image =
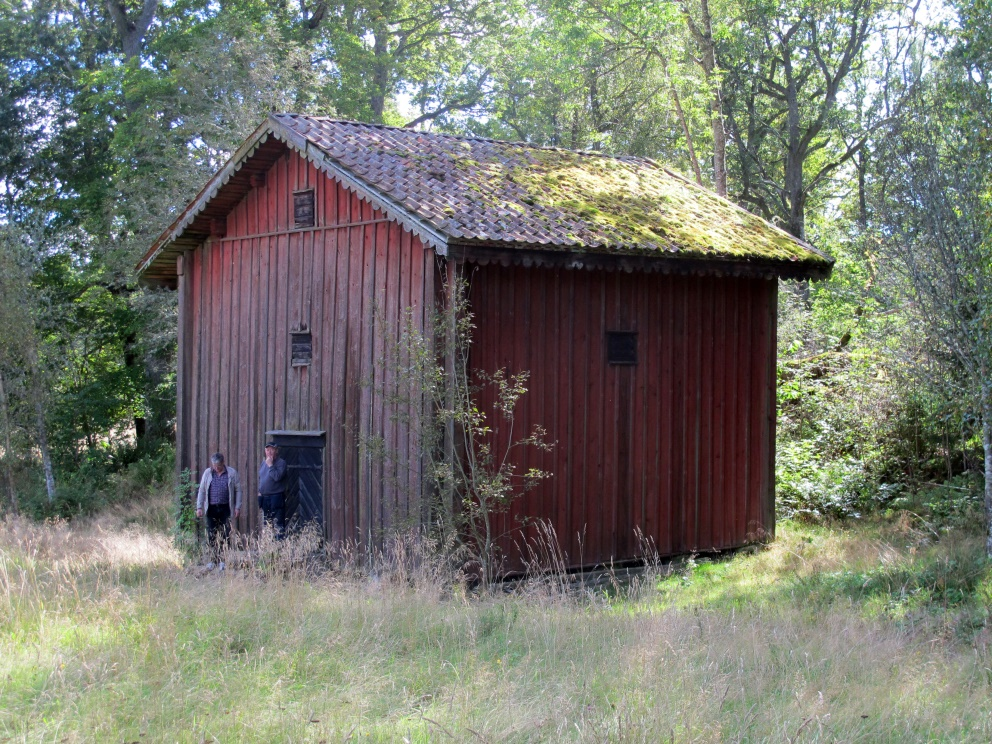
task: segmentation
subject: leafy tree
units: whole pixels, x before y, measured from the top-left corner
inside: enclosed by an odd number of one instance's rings
[[[312,66],[321,71],[325,92],[341,115],[358,120],[412,125],[428,123],[454,113],[475,110],[485,100],[492,72],[483,55],[474,53],[480,44],[491,43],[511,20],[511,2],[487,3],[480,0],[428,2],[424,0],[378,0],[308,3],[303,0],[296,6],[272,3],[290,36],[310,50]],[[406,94],[421,112],[411,122],[404,121],[395,105],[395,95]]]
[[[889,128],[879,159],[878,211],[880,236],[902,274],[918,328],[927,339],[929,355],[943,368],[960,369],[960,395],[972,404],[981,421],[985,466],[985,512],[988,532],[987,551],[992,558],[992,213],[989,199],[992,164],[990,87],[984,74],[985,50],[976,59],[970,56],[966,42],[923,77],[911,81],[914,90],[905,105],[904,115]]]
[[[877,0],[834,0],[824,3],[789,3],[784,6],[749,0],[742,4],[733,34],[721,46],[719,56],[728,78],[724,91],[730,135],[735,146],[735,198],[770,219],[779,219],[785,229],[798,238],[806,238],[806,216],[812,200],[834,174],[863,148],[873,124],[853,119],[842,104],[850,84],[862,66],[867,42],[878,30],[885,6]]]
[[[34,268],[30,248],[31,234],[10,226],[3,226],[0,230],[0,388],[0,424],[3,428],[3,458],[4,476],[13,510],[18,511],[18,502],[14,488],[12,470],[16,456],[12,436],[15,424],[20,419],[20,429],[30,434],[30,441],[24,443],[24,450],[29,449],[28,444],[36,446],[41,455],[49,504],[54,502],[56,485],[48,438],[48,425],[45,415],[47,392],[46,378],[37,343],[36,321],[39,305],[30,283]],[[15,400],[19,405],[12,405],[13,393],[19,394]]]

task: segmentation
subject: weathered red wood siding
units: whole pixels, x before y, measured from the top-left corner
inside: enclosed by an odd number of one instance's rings
[[[396,421],[395,410],[378,391],[396,380],[383,380],[379,362],[405,308],[412,308],[415,322],[422,325],[433,309],[435,262],[433,251],[295,154],[285,154],[268,169],[264,184],[252,189],[227,217],[227,234],[185,254],[180,286],[180,371],[178,441],[180,465],[199,473],[208,466],[210,453],[220,450],[243,477],[247,506],[237,525],[242,531],[257,526],[257,471],[267,430],[326,430],[323,477],[325,530],[328,538],[375,544],[385,529],[421,521],[419,494],[421,464],[411,426]],[[315,228],[293,229],[293,191],[315,188]],[[289,331],[302,329],[313,333],[313,363],[308,367],[291,367]],[[391,456],[385,462],[365,456],[359,444],[380,436]]]
[[[532,448],[516,459],[519,473],[533,466],[554,475],[516,501],[499,529],[516,530],[522,517],[549,520],[572,567],[627,559],[641,555],[635,527],[665,555],[738,546],[774,530],[775,329],[777,285],[776,280],[675,276],[469,265],[467,272],[476,327],[471,366],[486,371],[530,372],[529,390],[520,403],[513,436],[523,437],[535,423],[544,426],[556,447],[548,454]],[[606,364],[606,331],[637,331],[639,363],[634,367]],[[518,555],[511,537],[502,541],[509,555]],[[537,537],[533,525],[522,533],[530,541]],[[493,409],[491,396],[482,397],[487,411]],[[508,568],[521,567],[515,557]]]

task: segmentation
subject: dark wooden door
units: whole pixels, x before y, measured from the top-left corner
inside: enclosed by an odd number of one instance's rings
[[[323,458],[325,439],[323,432],[303,432],[277,431],[268,433],[270,438],[280,447],[280,456],[287,462],[288,480],[286,495],[286,520],[289,531],[297,530],[313,522],[323,534]]]

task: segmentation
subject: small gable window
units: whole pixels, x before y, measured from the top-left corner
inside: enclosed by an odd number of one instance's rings
[[[294,192],[293,196],[294,210],[294,220],[296,228],[314,227],[315,223],[315,201],[313,188],[303,191]]]
[[[312,362],[312,336],[310,332],[291,332],[291,358],[293,367],[309,366]]]

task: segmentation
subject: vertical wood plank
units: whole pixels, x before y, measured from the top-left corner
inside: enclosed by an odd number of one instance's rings
[[[185,251],[181,258],[182,274],[178,277],[177,318],[178,337],[177,348],[176,415],[176,460],[175,475],[176,483],[180,483],[183,470],[189,467],[189,449],[188,430],[190,422],[189,410],[187,404],[189,385],[189,369],[190,343],[193,338],[190,325],[192,314],[190,306],[192,260],[190,251]]]
[[[323,494],[325,535],[332,540],[338,539],[340,526],[334,524],[334,498],[340,491],[337,469],[339,461],[336,451],[336,445],[341,436],[335,428],[340,401],[335,394],[335,377],[338,368],[335,352],[337,340],[344,327],[336,324],[338,293],[336,230],[324,230],[319,235],[314,250],[320,252],[323,262],[321,293],[320,334],[320,353],[314,352],[320,366],[319,372],[314,381],[318,389],[317,396],[316,427],[327,431],[324,458],[324,473]],[[328,182],[323,202],[327,204],[327,194],[331,189],[332,183]]]
[[[750,371],[747,363],[751,321],[749,304],[750,298],[746,282],[741,282],[738,291],[738,301],[739,305],[736,343],[738,359],[736,436],[734,457],[735,487],[735,540],[741,540],[747,533],[747,515],[748,453],[749,449],[748,430],[750,387]]]
[[[276,386],[275,375],[276,371],[274,358],[277,335],[275,318],[278,301],[277,286],[277,276],[279,268],[275,237],[260,238],[262,288],[262,308],[260,314],[262,321],[259,337],[262,342],[260,361],[263,371],[260,415],[261,434],[265,436],[265,431],[276,428],[275,413]]]
[[[700,371],[699,446],[697,454],[698,486],[698,544],[702,550],[710,550],[717,547],[714,537],[713,524],[713,449],[712,445],[713,431],[712,421],[714,396],[716,392],[713,382],[715,369],[714,364],[714,325],[713,318],[715,299],[712,280],[705,280],[700,283],[701,308],[699,329],[700,343]]]
[[[775,458],[777,415],[777,360],[778,280],[773,279],[769,281],[767,302],[768,344],[766,351],[767,377],[766,430],[766,443],[764,459],[764,484],[761,495],[763,502],[762,518],[764,528],[770,540],[775,536],[776,485],[775,480]]]
[[[225,445],[228,460],[240,474],[245,473],[242,453],[244,448],[241,441],[244,421],[241,368],[244,340],[243,336],[244,320],[242,302],[242,279],[244,254],[241,240],[228,241],[231,247],[230,258],[230,287],[231,297],[229,346],[230,356],[229,377],[221,382],[229,388],[228,441]],[[244,517],[240,516],[236,521],[232,514],[232,524],[235,530],[243,531]]]
[[[331,396],[333,403],[331,422],[334,438],[330,468],[334,483],[332,494],[332,540],[354,540],[357,536],[353,528],[355,512],[351,506],[355,494],[352,481],[355,471],[355,465],[349,445],[350,437],[348,426],[353,422],[352,411],[355,404],[350,388],[352,372],[348,359],[353,359],[353,341],[357,329],[351,319],[351,307],[352,289],[356,281],[351,275],[352,263],[350,230],[339,230],[332,233],[335,244],[336,276],[335,291],[335,329]]]
[[[279,307],[283,309],[284,314],[279,317],[276,332],[280,337],[280,354],[286,354],[278,359],[277,375],[284,380],[284,395],[285,407],[279,428],[290,430],[301,430],[300,409],[302,376],[301,369],[292,367],[290,344],[291,340],[290,331],[299,330],[302,320],[301,314],[302,292],[302,243],[303,235],[299,233],[292,233],[281,239],[280,248],[283,286],[280,290]]]
[[[371,378],[374,352],[373,339],[375,292],[375,250],[373,226],[366,226],[361,231],[363,270],[360,355],[361,363],[359,383],[361,405],[359,430],[363,439],[373,435],[375,423],[373,416],[373,397],[371,389],[365,382]],[[377,505],[373,504],[372,461],[367,455],[362,455],[359,482],[361,512],[360,517],[362,541],[369,547],[375,545],[373,531],[379,526],[375,514]],[[367,204],[363,202],[357,205],[363,223],[371,216],[366,208]]]
[[[764,530],[763,517],[764,500],[763,479],[767,458],[765,452],[767,440],[767,396],[769,385],[767,377],[769,355],[766,353],[769,325],[767,317],[767,280],[753,279],[751,283],[751,304],[754,309],[753,321],[750,334],[751,342],[749,361],[752,372],[750,432],[749,464],[749,497],[748,532],[756,539],[762,539]]]
[[[245,207],[248,213],[248,230],[250,235],[256,235],[265,231],[260,226],[263,210],[260,205],[264,203],[265,186],[258,187],[254,187],[250,190],[246,200]]]
[[[208,267],[208,276],[209,310],[207,314],[208,324],[205,330],[203,341],[205,366],[204,387],[207,404],[206,416],[207,426],[205,442],[208,451],[201,454],[205,457],[220,448],[220,433],[219,429],[221,414],[217,384],[222,354],[219,346],[222,342],[222,330],[219,319],[222,314],[223,303],[221,246],[213,240],[207,253]]]
[[[324,246],[325,231],[314,231],[310,236],[310,251],[313,269],[309,276],[304,277],[309,283],[310,305],[307,315],[307,322],[312,334],[313,354],[311,366],[308,372],[308,383],[305,395],[306,409],[306,417],[305,428],[309,430],[324,430],[321,413],[323,402],[322,390],[323,390],[322,378],[328,355],[325,354],[327,335],[332,333],[331,326],[325,320],[324,306],[327,287],[326,275],[328,271]]]
[[[367,235],[371,243],[373,270],[371,321],[372,329],[369,372],[366,379],[372,379],[372,384],[369,389],[372,414],[370,435],[388,447],[390,427],[383,393],[388,385],[388,374],[382,362],[384,356],[389,314],[388,298],[391,280],[386,225],[369,226]],[[387,482],[387,468],[382,456],[370,457],[370,499],[373,505],[372,516],[375,531],[380,535],[392,527],[392,519],[388,507],[391,494]],[[369,214],[373,220],[376,214]]]
[[[711,478],[712,487],[711,506],[711,519],[713,539],[716,547],[723,548],[728,545],[724,527],[724,505],[727,493],[724,476],[724,446],[726,426],[725,413],[728,393],[727,378],[727,371],[730,361],[726,352],[727,339],[726,302],[729,282],[725,279],[721,279],[715,283],[713,311],[713,374],[714,396],[712,406],[712,455]]]
[[[734,467],[735,463],[737,400],[737,348],[736,344],[738,317],[738,303],[737,290],[739,282],[730,279],[724,294],[726,298],[724,316],[724,324],[726,329],[723,335],[728,361],[724,376],[724,397],[723,474],[725,497],[723,503],[724,513],[722,522],[725,539],[729,545],[734,541],[736,519],[735,512],[737,496]]]
[[[288,288],[295,277],[288,271],[290,256],[290,244],[291,236],[283,234],[276,237],[274,243],[275,250],[273,260],[277,269],[275,273],[274,306],[270,308],[270,315],[273,320],[271,328],[273,339],[272,385],[273,407],[272,426],[277,429],[290,429],[288,418],[288,386],[290,370],[288,356],[290,316],[290,295]]]
[[[361,378],[362,374],[361,355],[362,346],[364,261],[363,231],[359,228],[347,229],[348,243],[345,249],[345,259],[349,261],[349,289],[347,323],[348,327],[347,350],[344,358],[347,370],[346,385],[346,402],[344,428],[345,433],[344,446],[346,485],[345,505],[347,523],[346,527],[349,538],[355,540],[362,539],[363,514],[360,495],[360,462],[356,433],[360,432],[361,418]]]
[[[190,292],[193,299],[194,312],[191,313],[190,323],[191,333],[188,343],[190,351],[190,363],[188,379],[190,386],[188,396],[191,402],[190,410],[195,414],[190,416],[190,437],[189,458],[186,465],[192,470],[195,476],[199,476],[198,468],[199,458],[198,449],[201,445],[201,428],[205,422],[203,416],[199,415],[201,409],[200,402],[201,379],[200,368],[200,350],[199,346],[204,309],[204,292],[202,287],[205,246],[201,247],[190,254],[190,265],[187,270],[191,281]]]
[[[363,312],[364,284],[365,280],[364,231],[360,228],[348,229],[349,243],[347,250],[351,263],[349,271],[350,277],[348,315],[348,348],[346,359],[348,370],[347,384],[346,435],[346,461],[349,519],[349,527],[357,541],[365,538],[363,529],[367,515],[362,503],[361,486],[364,482],[361,476],[357,434],[362,434],[362,349],[364,317]]]
[[[558,337],[556,358],[562,362],[559,368],[559,394],[560,402],[556,419],[555,470],[552,487],[557,505],[554,521],[557,537],[570,562],[577,560],[578,547],[574,532],[573,504],[571,495],[575,486],[573,451],[575,435],[576,416],[582,414],[570,405],[574,399],[574,385],[580,372],[576,364],[574,339],[575,335],[575,272],[561,271],[559,275],[559,300],[556,309]]]
[[[599,563],[606,559],[603,537],[605,514],[604,502],[609,496],[605,494],[604,469],[604,452],[606,444],[602,435],[607,408],[612,406],[612,398],[607,387],[604,343],[605,343],[606,304],[605,289],[602,281],[595,281],[595,277],[589,276],[590,307],[592,313],[591,326],[596,336],[590,339],[590,351],[594,353],[590,358],[590,388],[591,418],[588,432],[590,460],[592,467],[589,480],[590,488],[586,491],[587,517],[589,524],[589,536],[588,549],[590,558]]]
[[[660,491],[658,517],[659,550],[664,554],[670,554],[676,549],[674,536],[675,522],[674,506],[675,498],[674,458],[675,448],[675,429],[674,425],[675,411],[675,298],[676,292],[672,278],[665,276],[663,285],[661,309],[662,316],[660,350],[661,373],[659,377],[661,388],[659,421],[660,429],[659,446],[661,462],[659,470]]]
[[[243,481],[245,504],[245,510],[248,516],[247,528],[256,527],[260,523],[256,496],[258,488],[255,466],[257,455],[261,450],[263,436],[260,411],[260,397],[265,393],[262,381],[264,373],[264,360],[262,356],[260,339],[264,321],[260,311],[263,285],[260,269],[261,239],[254,238],[246,242],[250,275],[250,286],[247,293],[249,302],[246,326],[248,331],[245,347],[245,360],[248,384],[245,391],[248,419],[245,428],[246,449],[244,454],[246,472]]]
[[[651,541],[653,550],[660,550],[658,534],[658,517],[663,494],[659,475],[660,469],[660,420],[662,416],[660,392],[663,384],[660,368],[662,325],[664,321],[660,311],[661,293],[665,286],[660,282],[652,282],[647,277],[641,282],[643,289],[643,317],[647,320],[644,332],[644,352],[646,356],[642,374],[643,403],[640,414],[643,421],[642,436],[643,468],[643,520],[641,524],[645,538]]]

